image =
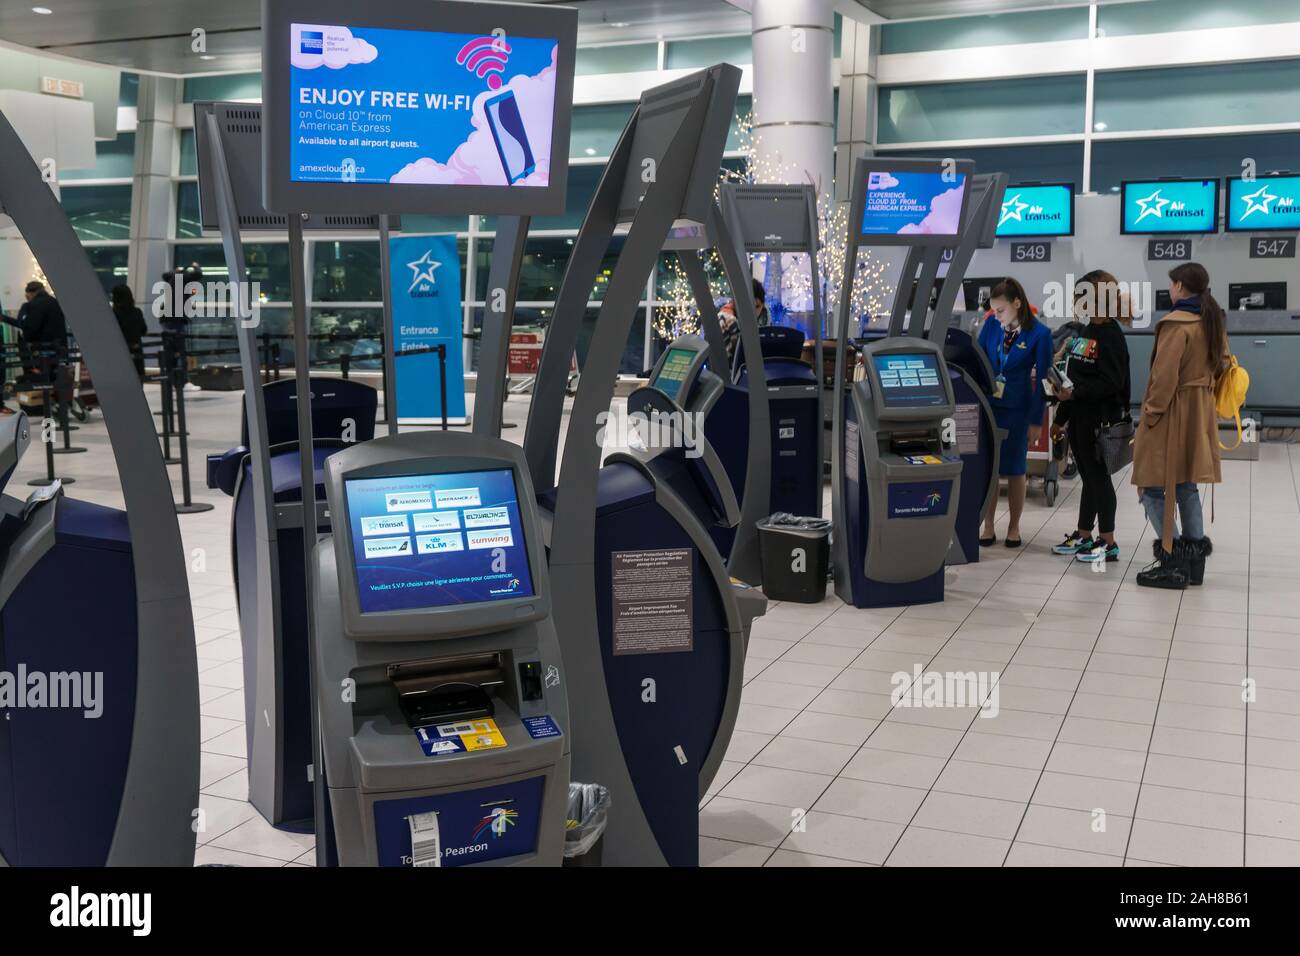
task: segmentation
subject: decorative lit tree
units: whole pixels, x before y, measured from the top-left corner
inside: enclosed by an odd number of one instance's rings
[[[834,325],[844,273],[848,231],[848,204],[834,202],[832,190],[818,189],[818,284],[828,326]],[[769,253],[763,255],[767,306],[776,324],[789,312],[810,312],[812,307],[812,278],[802,255]],[[699,317],[691,287],[679,263],[674,256],[671,275],[663,291],[652,323],[658,337],[668,342],[680,335],[699,333]],[[777,183],[791,181],[795,176],[793,165],[775,163],[758,155],[755,145],[752,113],[737,117],[738,150],[742,155],[739,164],[720,169],[719,183]],[[889,290],[885,274],[888,266],[868,249],[862,249],[856,261],[851,315],[858,317],[880,314],[887,306]],[[731,294],[717,252],[711,249],[701,257],[716,301]]]

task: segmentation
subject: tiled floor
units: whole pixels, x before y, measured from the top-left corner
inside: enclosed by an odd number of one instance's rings
[[[1300,603],[1295,599],[1300,545],[1300,448],[1268,443],[1256,463],[1226,462],[1210,533],[1216,543],[1204,587],[1180,593],[1139,590],[1132,580],[1148,554],[1150,537],[1132,489],[1121,478],[1119,529],[1124,559],[1101,574],[1047,550],[1074,522],[1077,488],[1067,482],[1054,510],[1033,492],[1022,525],[1026,547],[990,549],[979,564],[949,569],[943,604],[886,610],[856,610],[831,597],[817,606],[774,604],[753,628],[740,718],[727,759],[701,810],[701,860],[711,865],[1300,865]],[[180,517],[189,562],[201,681],[203,829],[197,862],[268,866],[311,864],[311,838],[273,830],[247,803],[240,648],[228,551],[229,498],[202,488],[202,457],[235,443],[239,395],[203,393],[188,396],[195,497],[216,504],[213,512]],[[914,669],[996,675],[998,715],[981,716],[973,707],[890,707],[891,677]],[[57,458],[58,468],[79,479],[69,494],[121,506],[102,419],[98,416],[73,436],[90,453]],[[39,447],[32,448],[11,483],[12,491],[45,468]],[[528,398],[511,397],[507,418],[522,423]],[[521,442],[522,426],[504,434]]]

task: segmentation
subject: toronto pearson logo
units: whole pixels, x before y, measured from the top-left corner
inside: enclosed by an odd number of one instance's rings
[[[499,839],[507,833],[508,827],[512,827],[517,823],[518,811],[499,806],[492,809],[490,813],[483,817],[476,826],[471,837],[471,841],[476,840],[485,830],[490,829],[494,838]]]

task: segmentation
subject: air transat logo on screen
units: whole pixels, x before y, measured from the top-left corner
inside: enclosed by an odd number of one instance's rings
[[[997,236],[1069,235],[1072,231],[1072,215],[1073,187],[1066,185],[1016,187],[1008,191],[1002,203],[996,231]]]
[[[419,294],[416,289],[425,294],[431,293],[436,283],[436,270],[443,265],[440,260],[432,258],[434,254],[432,250],[426,250],[422,257],[406,264],[412,270],[413,278],[408,290],[410,294]]]
[[[1225,204],[1228,229],[1257,230],[1300,229],[1300,176],[1278,176],[1259,180],[1229,179],[1228,184],[1228,197]]]
[[[1218,217],[1216,180],[1181,182],[1129,183],[1124,186],[1123,213],[1125,227],[1130,230],[1152,232],[1216,232]]]

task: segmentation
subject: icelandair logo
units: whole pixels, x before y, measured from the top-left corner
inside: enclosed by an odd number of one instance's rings
[[[436,270],[441,267],[442,262],[432,258],[433,254],[432,250],[427,250],[420,258],[406,265],[413,271],[413,277],[407,293],[415,297],[433,297],[439,294],[436,288]]]
[[[1017,194],[1003,200],[998,228],[1010,221],[1025,222],[1039,222],[1060,221],[1063,216],[1063,211],[1046,212],[1041,205],[1028,203],[1021,201],[1021,193]]]

